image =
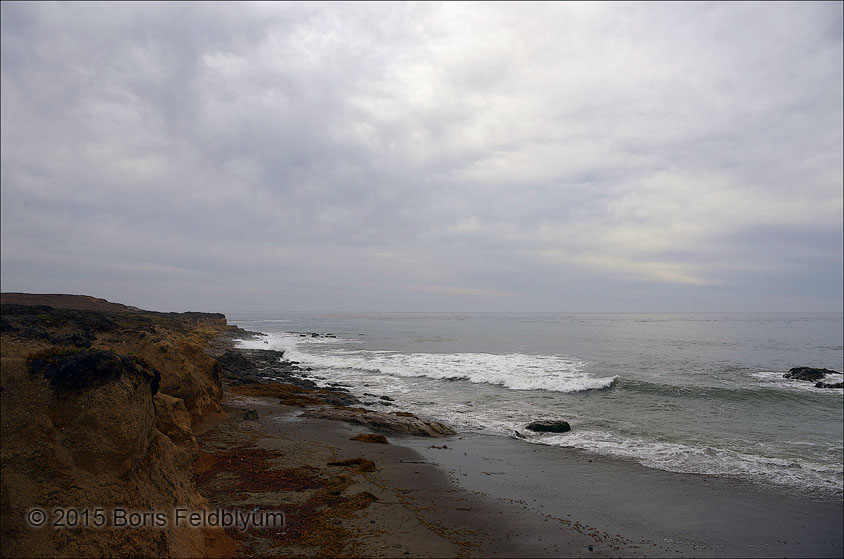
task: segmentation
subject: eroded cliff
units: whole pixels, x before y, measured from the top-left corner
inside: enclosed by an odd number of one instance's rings
[[[220,412],[222,390],[220,365],[202,351],[208,339],[228,330],[224,315],[196,313],[153,313],[89,297],[49,295],[3,294],[0,321],[0,400],[2,423],[0,510],[2,556],[151,556],[170,557],[207,555],[207,531],[184,524],[177,526],[172,517],[174,509],[201,510],[208,506],[195,487],[192,466],[198,452],[192,426]],[[119,523],[131,514],[169,514],[167,518],[146,517],[141,526],[119,530]],[[44,526],[37,526],[37,510],[44,512]]]

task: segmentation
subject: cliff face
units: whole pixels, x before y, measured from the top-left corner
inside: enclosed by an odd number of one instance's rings
[[[105,517],[110,525],[123,511],[172,514],[175,507],[198,511],[208,506],[195,487],[192,468],[197,449],[191,424],[219,411],[222,391],[220,365],[202,352],[206,339],[227,329],[223,315],[152,313],[86,297],[78,299],[80,309],[74,307],[75,296],[52,296],[48,306],[43,298],[22,301],[42,303],[26,306],[16,294],[3,294],[0,321],[0,401],[2,424],[0,507],[0,536],[2,556],[204,556],[205,531],[187,526],[176,526],[170,517],[163,527],[152,522],[133,528],[94,528]],[[91,516],[100,509],[102,516],[74,521],[62,530],[50,527],[62,514],[53,511],[72,508]],[[46,512],[46,526],[34,527],[26,519],[34,506]],[[90,309],[99,304],[104,310]]]

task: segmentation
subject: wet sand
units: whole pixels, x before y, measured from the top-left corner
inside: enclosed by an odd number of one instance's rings
[[[369,431],[342,422],[298,417],[301,408],[277,405],[274,398],[259,398],[227,395],[223,402],[228,416],[198,437],[202,450],[210,455],[244,446],[279,454],[273,461],[274,468],[311,468],[327,479],[338,473],[327,463],[358,457],[373,461],[377,469],[372,472],[342,472],[354,481],[342,490],[342,496],[353,497],[360,493],[372,494],[376,499],[348,517],[333,518],[344,541],[321,546],[319,539],[329,542],[337,535],[327,530],[315,539],[286,540],[282,537],[266,538],[259,534],[228,532],[242,544],[238,555],[294,555],[317,556],[331,554],[379,557],[444,557],[467,556],[536,557],[655,556],[655,548],[609,536],[597,538],[588,529],[569,518],[543,514],[525,508],[521,503],[496,499],[457,487],[443,469],[406,444],[413,438],[398,439],[387,435],[390,445],[349,441],[352,436]],[[306,490],[244,495],[206,494],[213,508],[239,507],[246,504],[268,508],[289,506],[291,520],[295,520],[297,504],[303,506],[313,493]],[[441,438],[416,438],[418,444],[449,446],[459,440],[454,437]],[[258,420],[244,420],[243,415],[248,408],[258,411]],[[225,484],[233,485],[239,481],[226,474]]]
[[[495,499],[506,499],[521,503],[527,511],[574,519],[595,529],[635,542],[650,541],[655,555],[671,555],[678,550],[684,556],[707,557],[841,557],[843,548],[844,512],[841,499],[802,495],[786,489],[767,488],[731,478],[667,472],[644,467],[634,462],[601,458],[578,450],[532,444],[499,436],[467,435],[448,442],[449,449],[430,449],[423,443],[410,439],[398,442],[416,449],[427,459],[446,469],[459,486]]]
[[[228,417],[199,437],[203,450],[210,453],[248,443],[275,454],[274,468],[310,468],[325,479],[340,475],[350,477],[337,496],[354,502],[360,494],[370,496],[366,505],[316,528],[316,536],[299,540],[263,538],[256,534],[235,535],[242,546],[240,555],[319,555],[332,554],[383,557],[491,556],[502,557],[567,557],[794,556],[841,556],[841,503],[762,492],[752,486],[710,477],[667,473],[626,462],[600,459],[572,450],[539,446],[500,437],[469,435],[433,439],[387,435],[390,445],[349,441],[352,436],[370,431],[341,422],[298,417],[302,408],[277,405],[275,399],[228,395],[224,401]],[[292,518],[310,497],[308,490],[250,495],[247,502],[269,507],[285,503]],[[375,463],[375,471],[342,471],[328,462],[360,457]],[[224,496],[209,499],[213,508],[243,504],[243,495],[233,501]],[[246,409],[258,410],[258,421],[242,420]]]

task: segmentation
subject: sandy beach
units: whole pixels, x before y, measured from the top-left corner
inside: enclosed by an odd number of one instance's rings
[[[635,545],[645,542],[653,548],[648,554],[663,556],[679,553],[695,557],[834,557],[842,554],[842,502],[784,491],[778,492],[733,479],[713,476],[674,473],[648,468],[632,462],[600,457],[577,450],[538,445],[526,445],[518,440],[476,435],[457,438],[451,452],[430,450],[418,441],[407,439],[404,443],[417,450],[427,459],[446,469],[461,486],[496,499],[519,500],[532,513],[575,519],[584,525],[624,537],[627,543]]]
[[[249,452],[262,451],[276,454],[271,467],[279,469],[305,468],[319,473],[327,486],[341,477],[351,476],[351,482],[342,490],[342,496],[370,495],[375,498],[348,518],[331,518],[338,522],[316,527],[319,533],[304,538],[279,534],[267,537],[255,533],[228,531],[242,546],[240,553],[261,555],[330,554],[389,557],[497,556],[501,557],[620,556],[655,556],[654,542],[634,542],[594,530],[568,517],[539,513],[518,500],[493,498],[482,493],[459,488],[445,470],[409,445],[440,447],[441,452],[451,450],[463,443],[459,436],[440,439],[390,437],[389,445],[353,441],[349,438],[367,431],[342,422],[298,417],[302,409],[278,405],[270,398],[254,398],[231,395],[223,399],[227,418],[197,437],[201,448],[211,455],[248,444]],[[245,507],[244,497],[250,506],[289,508],[288,523],[297,524],[297,506],[314,497],[321,487],[308,490],[244,495],[216,495],[210,483],[198,486],[213,508]],[[330,466],[326,464],[358,457],[374,462],[376,471],[366,472]],[[242,419],[248,409],[258,411],[258,420]],[[659,548],[662,555],[670,554],[668,548]],[[233,478],[223,475],[230,487]],[[301,545],[303,539],[314,545]]]
[[[594,556],[689,557],[834,557],[840,555],[842,511],[839,503],[786,494],[765,493],[749,485],[716,478],[656,471],[628,462],[600,459],[577,451],[533,445],[497,437],[457,435],[439,439],[388,435],[390,445],[351,441],[350,437],[371,431],[347,423],[301,417],[301,407],[277,405],[274,399],[228,395],[223,400],[226,418],[197,437],[201,448],[210,455],[238,447],[273,454],[272,469],[306,469],[323,479],[317,487],[297,491],[242,494],[209,491],[214,482],[198,485],[213,507],[281,507],[288,511],[288,528],[297,524],[297,509],[333,483],[342,488],[337,496],[360,503],[351,513],[345,501],[325,505],[322,510],[329,522],[310,527],[311,533],[292,530],[271,535],[229,531],[240,546],[240,555],[319,555],[332,554],[383,557],[492,556],[503,557],[590,557]],[[374,471],[327,465],[332,462],[360,458],[374,462]],[[248,410],[258,411],[256,420],[242,419]],[[233,478],[224,475],[218,482],[232,486]]]

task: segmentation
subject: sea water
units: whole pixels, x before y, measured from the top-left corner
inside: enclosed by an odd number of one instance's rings
[[[341,383],[374,409],[389,411],[378,397],[384,394],[395,399],[394,407],[447,422],[459,430],[525,438],[524,444],[556,445],[634,461],[649,467],[678,472],[739,477],[764,485],[811,494],[840,497],[844,480],[842,389],[816,389],[813,383],[782,378],[791,366],[811,366],[843,371],[842,314],[600,314],[428,313],[316,314],[279,312],[275,313],[229,313],[229,322],[267,335],[239,341],[241,347],[285,350],[285,357],[313,370],[302,374],[322,385]],[[567,420],[573,429],[565,434],[540,434],[524,429],[530,421]],[[841,382],[841,374],[824,378],[825,382]]]

